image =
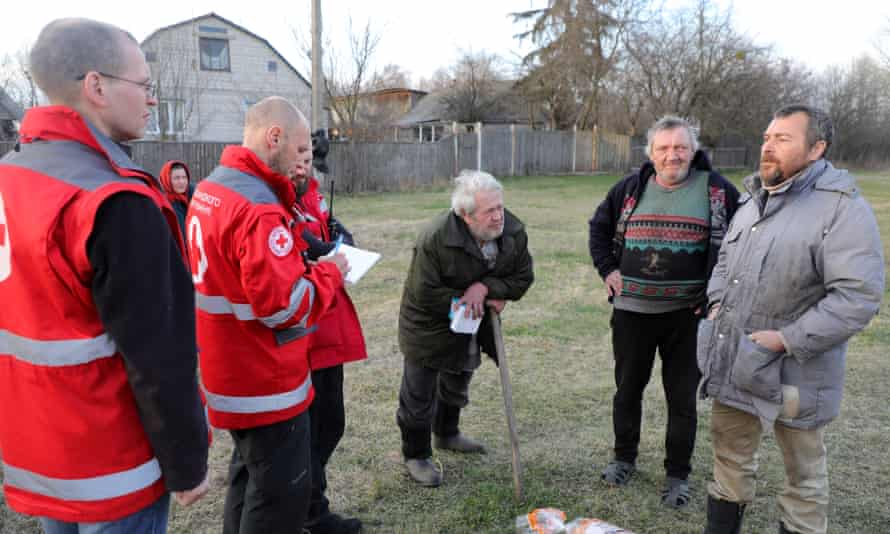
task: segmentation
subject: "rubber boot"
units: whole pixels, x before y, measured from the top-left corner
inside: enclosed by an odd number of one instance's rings
[[[707,524],[704,534],[740,534],[743,516],[746,505],[717,499],[709,495],[707,502]]]
[[[442,474],[432,462],[431,435],[429,429],[409,429],[399,421],[402,438],[402,451],[404,459],[404,464],[410,477],[419,484],[426,487],[436,487],[440,485],[442,480]]]
[[[437,487],[441,484],[442,478],[442,474],[433,463],[431,458],[417,459],[406,458],[404,463],[408,473],[414,481],[422,486],[429,487]]]
[[[434,445],[437,449],[441,449],[464,453],[486,453],[485,448],[483,444],[461,434],[459,430],[460,407],[446,404],[438,400],[436,407],[433,429],[434,433]]]

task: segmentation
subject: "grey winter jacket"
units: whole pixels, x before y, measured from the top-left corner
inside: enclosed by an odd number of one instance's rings
[[[808,166],[785,189],[766,198],[758,174],[745,178],[746,193],[728,230],[708,287],[709,304],[721,303],[715,320],[701,320],[698,336],[698,363],[703,375],[701,394],[757,416],[769,423],[778,417],[783,398],[782,385],[796,386],[800,401],[796,415],[777,418],[786,425],[809,430],[823,425],[838,416],[843,388],[847,340],[865,327],[878,310],[884,287],[884,267],[878,226],[870,206],[860,194],[852,176],[821,159]],[[780,330],[787,345],[787,353],[773,353],[750,340],[747,335],[758,330]]]

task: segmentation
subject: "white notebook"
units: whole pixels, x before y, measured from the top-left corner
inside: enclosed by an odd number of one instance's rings
[[[453,312],[450,327],[453,332],[463,334],[474,334],[477,332],[482,320],[481,315],[478,319],[473,319],[472,316],[465,316],[466,309],[466,305],[462,304],[458,309]]]
[[[336,251],[345,255],[351,269],[344,278],[347,283],[354,284],[358,282],[371,268],[381,258],[381,254],[374,252],[354,247],[344,244],[340,244]]]

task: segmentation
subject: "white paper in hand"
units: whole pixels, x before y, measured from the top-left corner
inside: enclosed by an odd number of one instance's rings
[[[465,316],[466,309],[466,305],[462,304],[453,314],[450,328],[453,332],[461,334],[474,334],[477,332],[482,320],[481,315],[478,319],[473,319],[472,316]]]
[[[344,244],[340,244],[335,252],[344,254],[350,266],[350,270],[345,277],[346,282],[352,284],[357,283],[381,257],[379,253],[357,248]]]

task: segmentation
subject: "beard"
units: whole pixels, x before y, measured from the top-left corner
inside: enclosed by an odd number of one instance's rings
[[[302,196],[308,189],[308,177],[305,176],[299,177],[294,176],[292,179],[296,186],[296,190],[297,196]]]
[[[493,229],[486,227],[470,227],[471,233],[477,240],[484,241],[491,241],[495,240],[501,236],[503,232],[504,225],[502,223],[497,229]]]
[[[761,159],[759,171],[762,184],[771,187],[779,184],[785,181],[786,178],[783,173],[779,164],[779,162],[773,159]],[[765,163],[772,164],[769,166],[764,166]]]

